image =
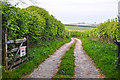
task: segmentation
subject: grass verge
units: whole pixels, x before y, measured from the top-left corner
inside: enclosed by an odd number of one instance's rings
[[[3,68],[2,72],[3,70],[2,75],[3,79],[8,79],[6,78],[10,79],[11,78],[16,80],[17,79],[22,77],[22,76],[30,74],[34,69],[38,67],[38,65],[44,61],[45,59],[49,57],[49,55],[53,54],[55,51],[57,49],[62,45],[65,43],[70,41],[70,39],[61,39],[57,40],[51,41],[42,42],[41,44],[37,44],[36,46],[29,48],[29,61],[24,64],[23,63],[20,67],[13,71],[7,71]]]
[[[92,40],[88,38],[78,38],[82,40],[82,44],[84,49],[89,56],[93,59],[97,67],[99,68],[101,73],[103,73],[106,77],[107,78],[118,78],[118,70],[116,68],[116,62],[117,56],[116,58],[117,52],[117,47],[113,44],[109,44],[96,41]]]
[[[74,66],[75,68],[74,59],[75,61],[74,57],[75,59],[74,54],[75,43],[73,43],[69,50],[64,54],[66,55],[63,55],[62,60],[57,73],[53,78],[72,78],[74,74]]]

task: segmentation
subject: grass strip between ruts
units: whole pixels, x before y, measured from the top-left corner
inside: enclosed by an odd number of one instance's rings
[[[74,75],[74,69],[75,65],[74,63],[75,59],[74,54],[75,43],[77,42],[74,42],[68,51],[63,55],[62,60],[61,62],[57,73],[53,78],[72,78]]]

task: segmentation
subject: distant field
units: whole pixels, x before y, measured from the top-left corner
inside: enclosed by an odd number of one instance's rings
[[[83,27],[71,26],[65,26],[65,28],[67,28],[69,30],[88,30],[93,28],[91,27]]]

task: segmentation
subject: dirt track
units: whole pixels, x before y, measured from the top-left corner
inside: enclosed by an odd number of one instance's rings
[[[74,39],[71,39],[71,42],[67,43],[60,48],[52,55],[42,63],[40,64],[38,68],[33,71],[28,77],[29,78],[51,78],[55,75],[60,62],[62,57],[65,53],[68,49],[69,51],[69,47],[70,47],[73,42],[74,44]]]
[[[74,78],[100,78],[100,75],[98,69],[97,70],[95,66],[94,66],[92,61],[89,57],[85,52],[83,49],[81,40],[80,40],[76,38],[75,37],[76,42],[75,49],[74,49],[75,63],[76,67],[75,68],[75,74]]]
[[[75,61],[75,66],[76,64],[75,70],[75,74],[73,78],[101,78],[99,72],[99,70],[95,67],[93,62],[85,52],[82,47],[82,43],[79,39],[75,38],[73,38],[72,37],[71,42],[67,43],[60,48],[52,55],[42,63],[40,64],[38,68],[34,70],[31,74],[26,77],[29,78],[52,78],[56,73],[60,64],[62,56],[64,55],[67,50],[69,50],[69,48],[71,45],[71,44],[75,42],[76,39],[76,43],[74,51]]]

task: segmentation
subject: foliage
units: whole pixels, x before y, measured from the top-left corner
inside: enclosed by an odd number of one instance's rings
[[[29,36],[29,41],[31,42],[35,42],[41,40],[43,41],[50,40],[58,38],[65,38],[65,28],[63,24],[59,21],[52,15],[51,15],[45,10],[41,8],[35,6],[31,6],[27,8],[23,9],[17,8],[14,6],[13,6],[6,2],[0,2],[2,5],[2,15],[3,19],[2,20],[2,24],[3,28],[6,27],[8,28],[8,37],[9,35],[8,39],[14,39],[23,37],[27,35]]]
[[[65,30],[65,36],[66,38],[70,38],[71,36],[70,32],[66,27]]]
[[[85,27],[81,26],[83,27],[71,26],[65,26],[65,28],[67,28],[69,30],[78,30],[76,31],[81,30],[89,30],[93,28],[94,27]]]
[[[3,70],[3,77],[2,75],[3,79],[9,78],[7,79],[11,78],[17,80],[15,79],[21,78],[21,76],[27,75],[31,73],[34,69],[38,67],[38,65],[44,61],[45,59],[49,57],[49,55],[53,54],[55,50],[65,43],[70,41],[70,39],[60,39],[58,40],[53,40],[55,41],[51,40],[52,41],[46,41],[37,45],[34,45],[34,47],[31,47],[29,50],[29,55],[28,53],[29,59],[29,61],[27,63],[23,64],[18,68],[15,70],[11,72],[12,71],[7,71],[3,68],[2,72]]]
[[[87,27],[96,28],[96,26],[92,25],[94,26],[86,25],[82,25],[78,24],[80,25],[75,24],[71,25],[73,24],[65,24],[65,26],[69,26],[73,27],[71,26],[76,27]]]
[[[33,71],[34,67],[35,68],[42,62],[47,58],[48,58],[50,54],[51,54],[62,44],[66,42],[66,37],[69,38],[69,32],[66,30],[65,29],[64,25],[59,21],[52,15],[51,15],[45,10],[41,8],[35,6],[31,6],[27,8],[24,9],[16,8],[16,6],[13,6],[10,4],[9,3],[0,1],[0,3],[2,6],[2,25],[3,29],[6,28],[7,28],[8,32],[8,40],[10,40],[22,38],[26,36],[28,36],[29,45],[33,44],[31,48],[29,48],[29,61],[25,64],[22,65],[17,69],[13,71],[7,71],[3,69],[3,78],[19,78],[23,75],[29,74],[29,73]],[[34,43],[34,48],[33,46]]]
[[[54,16],[49,14],[47,11],[41,8],[33,6],[31,6],[25,9],[22,10],[29,12],[28,13],[32,14],[37,17],[41,17],[40,18],[42,17],[45,21],[45,25],[43,26],[44,28],[42,36],[42,38],[46,40],[48,38],[49,39],[53,39],[57,37],[61,37],[64,38],[64,34],[65,30],[64,26],[61,22],[54,18]]]
[[[74,66],[75,68],[74,60],[75,56],[74,58],[74,52],[75,44],[74,42],[68,51],[67,51],[63,57],[59,68],[57,74],[53,77],[56,78],[72,78],[74,75]]]
[[[79,37],[83,36],[83,31],[70,31],[71,37]]]
[[[84,37],[82,36],[86,37],[95,38],[98,40],[100,40],[104,42],[109,42],[107,43],[112,42],[113,42],[114,38],[115,39],[119,40],[120,38],[120,29],[119,22],[117,22],[117,18],[116,17],[114,21],[114,18],[113,20],[109,20],[106,22],[100,24],[95,28],[91,30],[81,31],[77,32],[79,31],[71,31],[71,36],[74,37]]]
[[[111,44],[103,43],[92,40],[88,38],[82,37],[84,38],[79,38],[82,40],[83,44],[82,43],[83,47],[83,48],[86,52],[93,60],[98,68],[100,69],[101,73],[105,74],[106,78],[117,78],[118,71],[116,67],[116,61],[117,55],[116,57],[117,51],[117,47],[115,45]]]
[[[78,37],[82,40],[83,44],[83,47],[86,52],[93,60],[96,64],[97,67],[100,68],[101,73],[105,74],[106,78],[118,78],[119,74],[117,73],[119,73],[117,68],[116,67],[116,62],[117,58],[116,53],[117,55],[117,49],[116,51],[117,47],[113,44],[106,44],[109,43],[114,43],[113,41],[114,39],[119,40],[120,38],[120,22],[117,21],[117,18],[116,18],[112,20],[109,20],[106,22],[100,24],[95,28],[90,30],[80,31],[70,31],[71,36],[74,37]]]

